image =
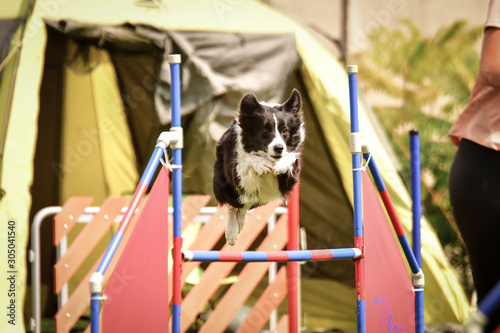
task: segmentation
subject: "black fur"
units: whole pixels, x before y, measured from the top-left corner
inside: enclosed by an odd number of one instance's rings
[[[231,126],[224,134],[217,145],[213,184],[214,193],[218,203],[222,205],[227,204],[237,210],[248,209],[265,204],[270,200],[287,197],[298,182],[301,166],[300,154],[302,150],[305,136],[300,95],[294,88],[289,99],[284,104],[274,105],[259,102],[253,93],[249,93],[241,100],[238,114]],[[271,198],[275,193],[279,193],[279,197]],[[256,182],[252,181],[255,177]]]

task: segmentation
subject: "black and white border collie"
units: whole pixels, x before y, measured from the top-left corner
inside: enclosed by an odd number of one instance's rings
[[[301,98],[299,92],[294,88],[289,99],[282,104],[271,104],[258,101],[254,93],[248,93],[242,98],[239,108],[239,112],[231,126],[224,134],[217,145],[213,184],[215,197],[220,205],[228,204],[228,218],[225,232],[226,242],[230,245],[234,245],[238,235],[245,225],[247,210],[265,204],[273,200],[286,198],[291,192],[298,180],[301,167],[301,152],[305,137],[305,128],[301,108]]]

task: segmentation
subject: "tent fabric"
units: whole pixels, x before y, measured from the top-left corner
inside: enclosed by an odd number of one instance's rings
[[[2,2],[0,5],[0,20],[19,19],[25,17],[28,10],[28,5],[31,0],[21,0],[14,2]]]
[[[19,101],[37,104],[36,100],[42,64],[42,59],[40,51],[30,55],[20,50],[15,85],[21,85],[33,93],[29,98],[20,95],[15,92],[11,96],[10,89],[16,89],[11,86],[11,78],[16,69],[16,56],[7,65],[2,74],[2,79],[0,88],[1,104],[0,114],[4,123],[9,122],[6,131],[2,128],[2,134],[7,138],[5,144],[2,148],[3,158],[1,162],[1,178],[0,182],[3,196],[0,201],[0,218],[3,226],[7,226],[8,221],[15,221],[16,265],[15,294],[12,298],[6,293],[0,294],[0,303],[2,307],[1,315],[7,319],[5,309],[10,302],[14,300],[16,308],[14,325],[9,324],[6,320],[0,321],[0,332],[24,332],[24,325],[23,312],[26,287],[27,272],[25,258],[27,258],[28,222],[29,211],[31,202],[30,191],[30,186],[32,182],[32,162],[34,154],[34,136],[36,132],[37,106],[33,105],[23,111],[19,112]],[[9,271],[6,260],[1,260],[0,269],[4,272]],[[1,228],[0,233],[0,239],[7,239],[7,228]],[[20,77],[31,78],[33,73],[37,79],[27,83]],[[9,98],[12,96],[12,109],[10,109],[4,98]],[[46,43],[42,38],[32,42],[41,46]],[[18,39],[15,35],[12,40],[11,47],[17,43]],[[32,62],[22,66],[23,57]],[[2,290],[7,290],[5,279],[2,283]],[[14,11],[15,15],[24,16],[24,12]],[[26,4],[26,2],[20,2],[13,7],[21,4]]]
[[[121,195],[135,181],[150,140],[158,135],[154,131],[169,122],[168,109],[169,96],[168,65],[164,62],[167,52],[180,52],[183,57],[182,77],[183,85],[182,93],[186,146],[184,166],[186,190],[211,194],[210,179],[215,141],[234,116],[238,100],[245,91],[255,90],[260,99],[272,102],[282,101],[292,85],[300,87],[305,102],[308,137],[304,154],[304,171],[301,181],[301,223],[309,232],[308,240],[311,248],[352,246],[352,187],[349,144],[349,114],[347,79],[344,67],[311,37],[306,30],[257,1],[206,2],[197,0],[181,1],[138,2],[133,0],[78,0],[56,4],[50,0],[38,0],[26,27],[14,91],[7,135],[1,183],[6,194],[0,202],[0,220],[15,219],[18,223],[18,258],[25,258],[28,238],[29,210],[32,200],[30,188],[40,178],[52,175],[38,173],[34,168],[35,151],[38,159],[45,152],[36,150],[41,112],[45,110],[40,93],[46,65],[53,60],[45,58],[52,50],[45,49],[54,38],[63,38],[62,51],[58,51],[63,63],[65,76],[89,96],[83,99],[62,82],[64,114],[75,117],[73,136],[64,125],[72,119],[62,119],[61,157],[55,153],[53,162],[64,162],[67,146],[64,140],[72,140],[77,145],[86,139],[80,131],[99,128],[99,123],[117,110],[112,118],[117,127],[91,152],[97,156],[94,164],[82,162],[78,165],[89,172],[74,173],[73,182],[100,183],[105,189],[85,195]],[[466,298],[434,232],[423,218],[423,268],[426,275],[426,321],[462,321],[468,315],[469,307]],[[360,105],[360,130],[370,145],[406,232],[411,228],[411,203],[409,195],[390,158],[369,115],[369,110]],[[305,276],[338,278],[348,294],[352,289],[353,266],[348,264],[340,269],[329,269],[324,266],[304,266]],[[75,73],[74,66],[79,66],[78,59],[69,58],[72,42],[91,57]],[[25,299],[26,266],[19,268],[18,300]],[[86,191],[82,184],[61,183],[65,196],[72,195],[79,189]],[[134,74],[125,72],[134,64],[143,69]],[[344,293],[329,294],[331,304],[342,304],[335,296]],[[151,72],[155,77],[154,89],[145,89],[150,84]],[[45,24],[49,21],[54,23],[50,32]],[[44,187],[33,187],[34,192],[44,191]],[[80,33],[89,27],[92,35]],[[128,35],[137,42],[128,45]],[[323,300],[325,295],[309,291]],[[124,134],[126,145],[119,147]],[[6,302],[5,295],[0,295],[0,302]],[[10,328],[21,333],[23,327]],[[84,117],[79,125],[77,114]],[[81,77],[83,68],[90,71]],[[136,109],[130,106],[139,100]],[[142,125],[136,119],[147,120]]]
[[[75,59],[65,66],[63,77],[64,83],[62,120],[62,138],[61,163],[53,162],[54,168],[61,179],[60,201],[64,202],[71,196],[83,196],[87,193],[101,194],[95,197],[96,202],[102,202],[107,196],[125,193],[133,189],[138,179],[138,175],[131,135],[126,121],[121,98],[117,85],[117,78],[110,57],[106,51],[91,46],[88,51],[89,57],[95,58],[95,68],[89,71],[86,67],[78,64],[81,60]],[[68,54],[72,55],[77,46],[73,44],[68,44]],[[82,182],[78,180],[86,178],[93,180]]]

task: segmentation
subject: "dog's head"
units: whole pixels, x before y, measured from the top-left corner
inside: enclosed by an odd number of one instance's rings
[[[270,157],[277,160],[289,153],[299,151],[302,145],[305,137],[305,131],[301,107],[301,98],[299,92],[294,88],[291,95],[287,101],[282,104],[271,104],[259,102],[253,93],[246,94],[241,101],[239,110],[238,121],[241,130],[241,138],[244,150],[248,153],[253,153],[267,157]]]

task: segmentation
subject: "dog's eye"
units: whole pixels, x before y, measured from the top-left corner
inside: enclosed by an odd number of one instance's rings
[[[282,137],[286,140],[288,140],[290,133],[289,135],[289,131],[288,127],[284,127],[280,129],[280,133]]]
[[[268,127],[263,127],[260,129],[262,133],[267,134],[271,133],[271,129]]]

